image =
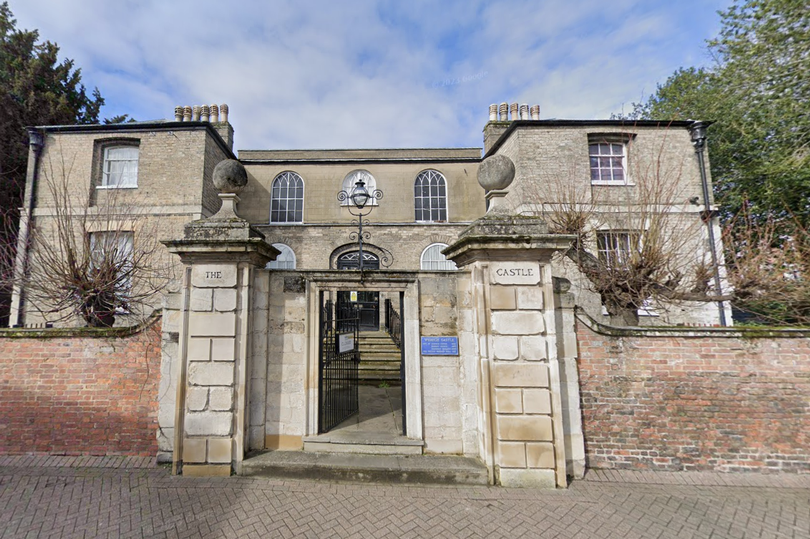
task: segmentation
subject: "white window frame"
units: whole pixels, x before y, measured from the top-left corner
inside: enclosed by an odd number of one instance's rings
[[[631,183],[628,176],[627,157],[627,142],[614,140],[595,140],[589,140],[589,170],[592,185],[627,185]],[[620,159],[620,167],[617,167],[612,164],[608,166],[603,167],[601,161],[606,159],[612,161],[618,158]],[[604,172],[609,172],[610,179],[603,179]],[[616,171],[621,171],[621,179],[615,178]],[[599,177],[595,179],[594,174],[595,170]],[[621,149],[621,153],[616,152],[617,147]],[[603,153],[603,149],[608,149],[608,153]],[[597,150],[594,154],[594,146]]]
[[[112,145],[104,146],[103,152],[102,169],[102,176],[101,183],[98,187],[102,189],[133,189],[138,187],[139,146],[132,144],[124,144]],[[112,172],[113,163],[121,163],[124,169],[119,172]],[[118,174],[118,181],[111,182],[111,176]],[[129,155],[116,156],[118,152]],[[125,170],[129,166],[129,170]]]
[[[446,179],[443,174],[436,170],[430,169],[422,171],[418,174],[414,182],[414,190],[415,222],[448,222],[448,199],[449,199]],[[424,187],[426,182],[428,190],[428,196],[423,196],[420,192]],[[422,208],[418,210],[416,200],[423,200]],[[420,219],[419,212],[423,218],[426,211],[430,219]],[[439,218],[433,218],[433,212],[439,212]],[[435,200],[437,204],[435,208],[432,203]],[[440,194],[442,189],[443,188],[444,194]],[[434,189],[437,191],[434,195]]]
[[[113,257],[113,261],[122,260],[130,266],[129,271],[133,263],[134,247],[134,233],[131,231],[110,230],[112,231],[103,231],[91,232],[89,237],[90,257],[90,263],[92,267],[96,252],[103,248],[111,248],[114,250]],[[132,289],[133,284],[129,278],[122,283],[120,290],[121,296],[128,296]],[[116,313],[125,314],[130,312],[120,305],[116,307]]]
[[[291,171],[285,171],[280,173],[276,176],[271,184],[271,197],[269,221],[272,224],[298,224],[303,223],[304,204],[305,196],[305,183],[302,177],[298,173]],[[282,210],[274,210],[274,204],[277,202],[285,202],[284,216],[284,220],[274,220],[274,211],[282,214]],[[297,190],[297,185],[300,181],[301,196],[290,196],[290,190]],[[285,196],[278,196],[284,191]],[[292,202],[293,208],[288,207]],[[300,219],[298,214],[300,210]]]
[[[289,270],[296,269],[297,261],[294,251],[287,245],[282,243],[274,243],[271,245],[280,251],[279,256],[274,260],[267,263],[265,267],[267,269],[284,270]]]
[[[359,169],[353,171],[346,175],[342,183],[342,190],[350,196],[357,180],[362,178],[365,183],[366,190],[371,194],[377,189],[377,183],[375,177],[368,171],[363,169]],[[349,196],[341,202],[341,206],[347,206],[351,204],[351,197]],[[374,198],[369,198],[368,205],[376,206],[379,202]]]
[[[599,230],[596,235],[597,247],[597,253],[599,260],[603,261],[608,267],[618,267],[626,264],[631,255],[633,247],[632,236],[640,236],[640,233],[629,230]],[[609,245],[605,242],[610,241]]]
[[[447,247],[447,244],[441,243],[434,243],[427,246],[423,251],[420,257],[420,269],[424,271],[455,271],[458,269],[455,263],[444,256],[440,251]]]

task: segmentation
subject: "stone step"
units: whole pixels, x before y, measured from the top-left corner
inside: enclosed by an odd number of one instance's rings
[[[409,484],[488,485],[487,468],[477,459],[455,456],[393,455],[293,451],[269,451],[250,456],[242,463],[241,475],[297,479],[309,479],[321,481],[344,481]]]
[[[387,355],[380,355],[375,354],[371,355],[361,355],[360,363],[395,363],[398,365],[400,362],[400,356],[394,357]]]

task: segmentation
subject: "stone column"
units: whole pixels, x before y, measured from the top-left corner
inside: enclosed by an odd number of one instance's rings
[[[238,197],[235,193],[248,181],[243,166],[236,161],[223,161],[214,170],[214,183],[221,189],[222,209],[214,217],[193,222],[186,226],[183,239],[164,242],[170,251],[179,255],[184,265],[179,342],[179,362],[176,404],[173,472],[201,476],[228,475],[233,471],[239,473],[246,446],[248,418],[249,342],[251,324],[253,268],[262,267],[278,255],[278,251],[264,241],[263,236],[234,213]]]
[[[480,392],[480,413],[483,436],[482,454],[496,481],[500,485],[550,488],[567,486],[559,370],[555,334],[554,301],[550,263],[552,254],[569,246],[573,236],[549,235],[546,224],[538,218],[517,217],[491,212],[468,227],[454,244],[445,249],[444,254],[461,268],[470,269],[472,278],[473,302],[477,307],[475,330],[478,344]]]

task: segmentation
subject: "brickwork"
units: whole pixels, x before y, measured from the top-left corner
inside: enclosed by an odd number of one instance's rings
[[[805,332],[787,336],[762,336],[752,332],[725,330],[712,332],[638,331],[622,336],[597,333],[579,316],[577,327],[583,422],[588,465],[595,468],[625,468],[662,470],[775,471],[810,472],[810,340]]]
[[[42,453],[76,455],[126,455],[154,457],[157,447],[157,391],[160,374],[160,322],[153,322],[140,331],[44,330],[7,330],[0,333],[0,454]]]

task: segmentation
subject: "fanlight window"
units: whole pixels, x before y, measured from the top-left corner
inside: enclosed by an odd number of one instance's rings
[[[426,248],[421,255],[420,266],[422,270],[445,271],[453,271],[457,270],[457,266],[453,261],[449,260],[440,252],[448,246],[442,243],[434,243]]]
[[[266,268],[269,269],[296,269],[296,258],[292,249],[285,244],[279,243],[274,243],[273,246],[281,252],[275,260],[267,263]]]

